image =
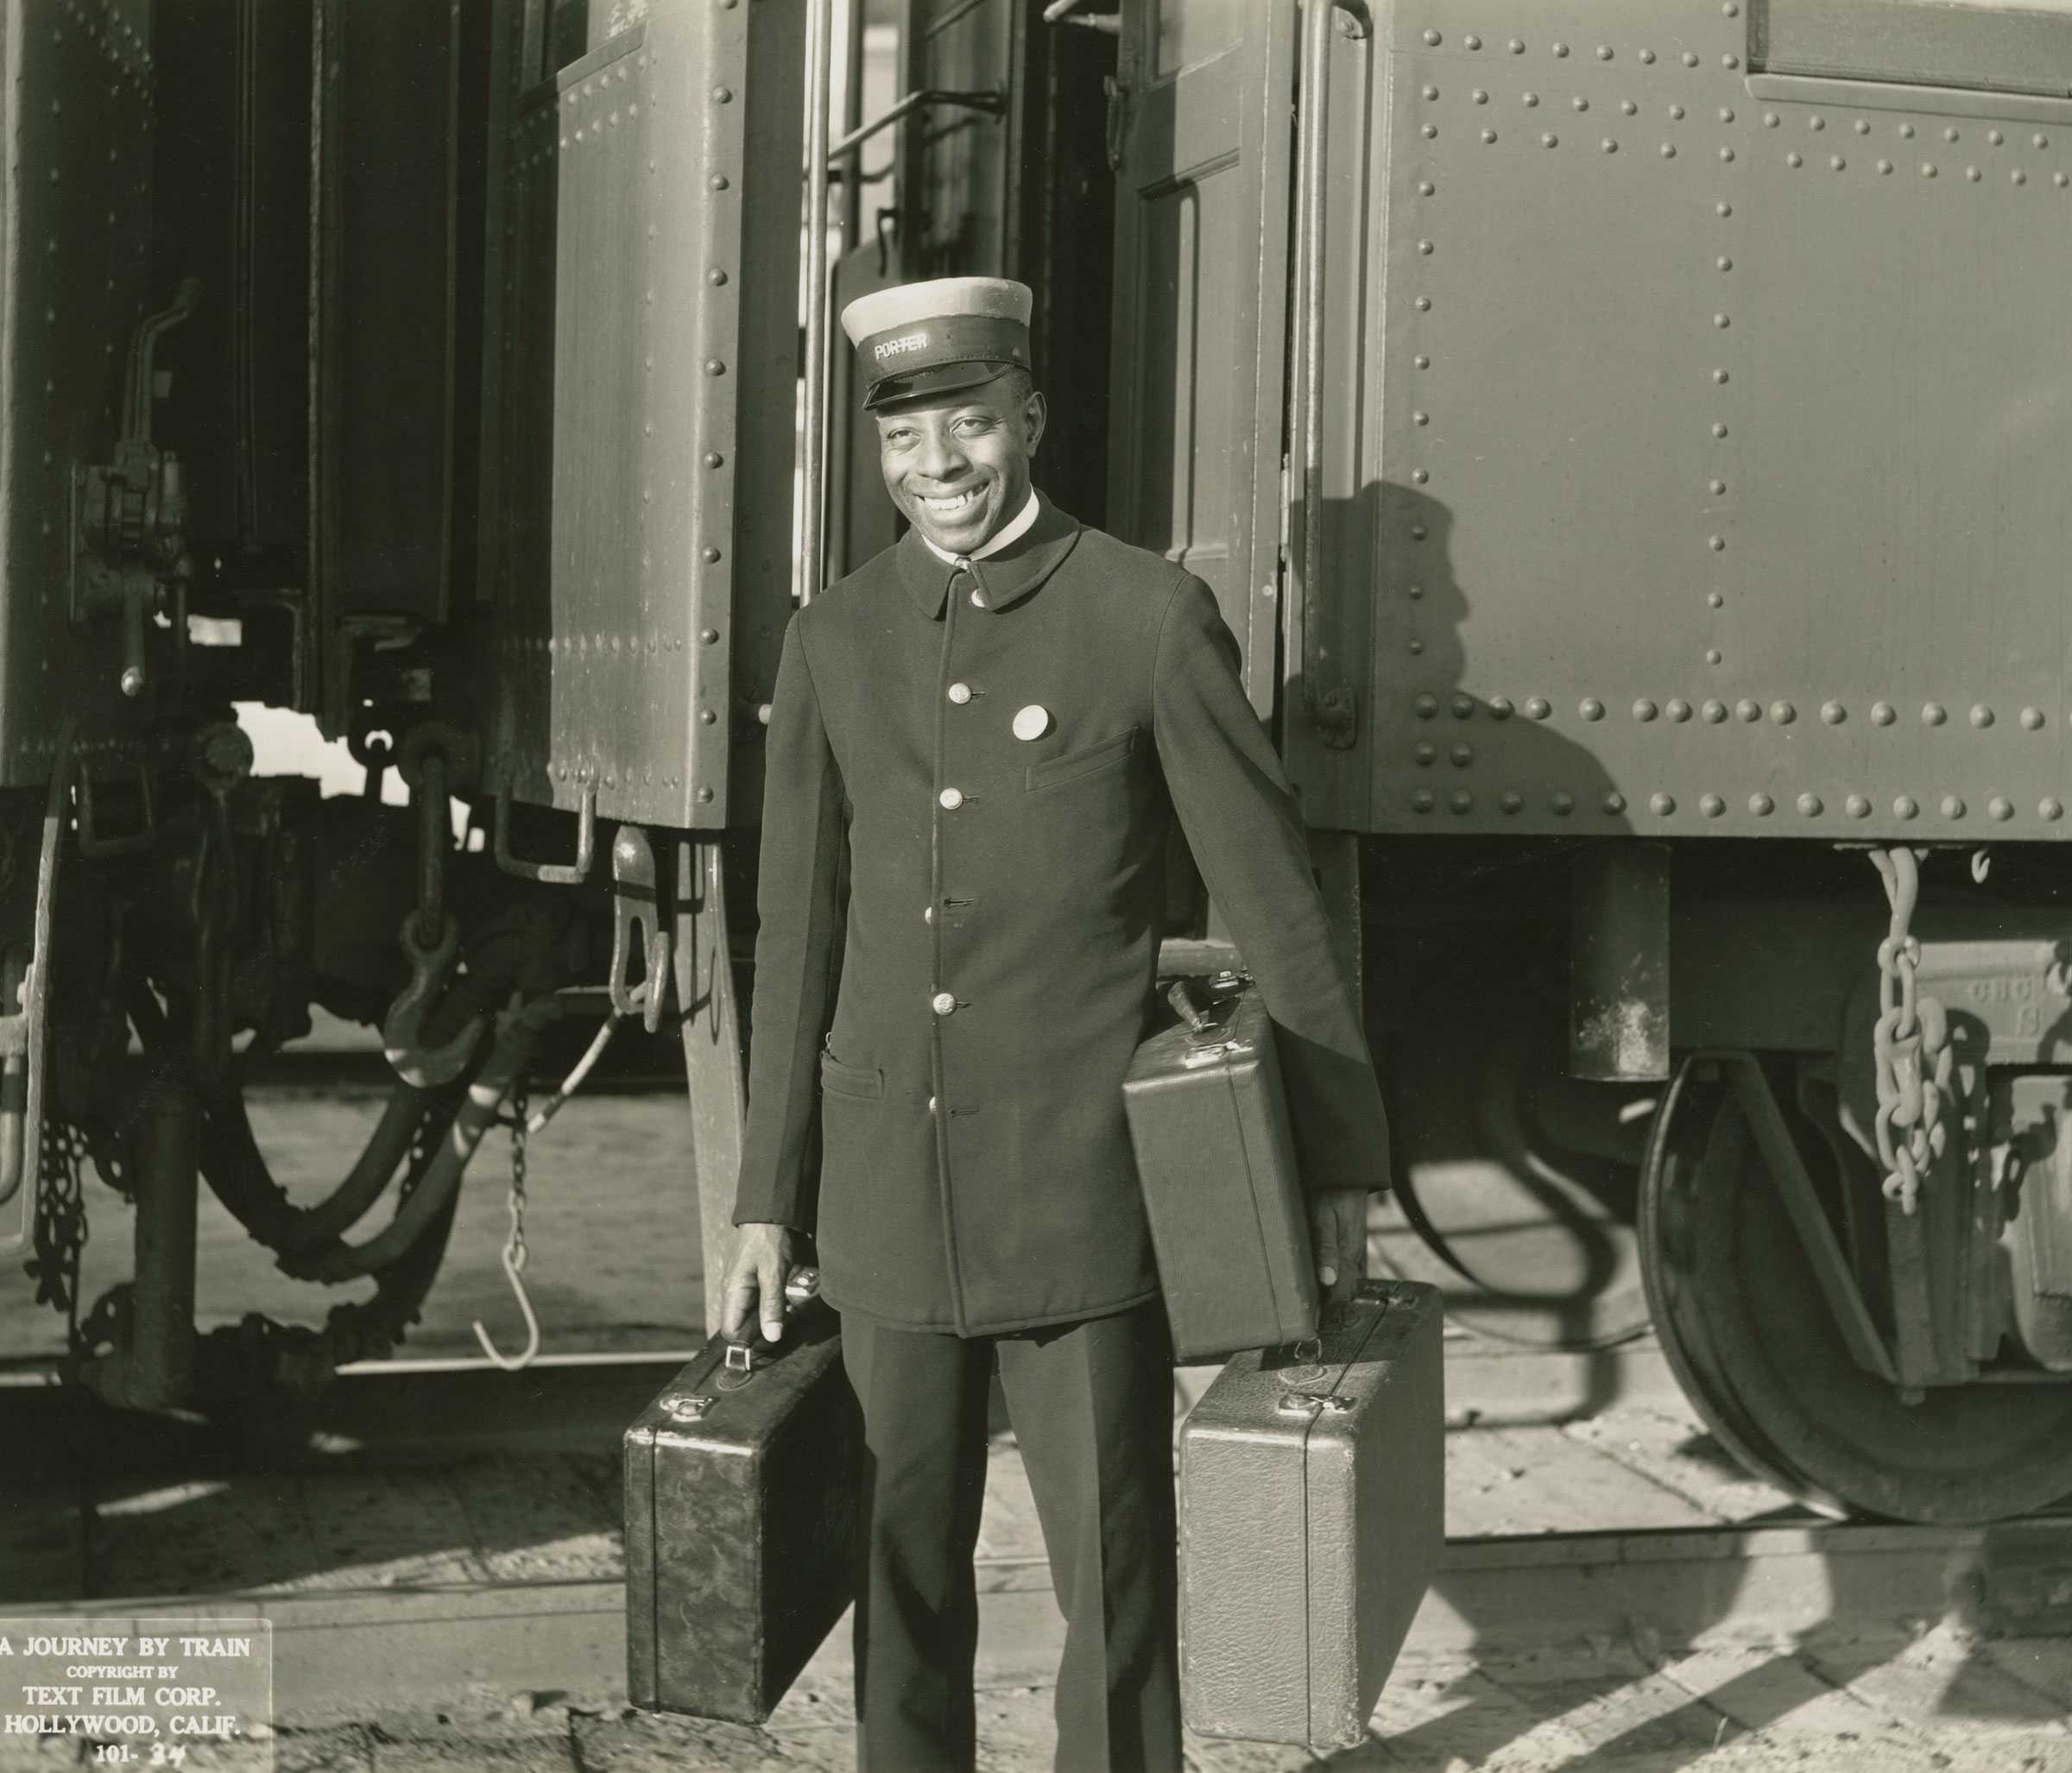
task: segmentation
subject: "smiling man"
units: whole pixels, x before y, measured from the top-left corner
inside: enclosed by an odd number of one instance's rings
[[[784,1276],[812,1232],[865,1423],[866,1561],[856,1615],[860,1764],[869,1773],[970,1770],[975,1759],[976,1549],[985,1480],[988,1384],[997,1367],[1036,1501],[1067,1635],[1056,1696],[1061,1773],[1179,1767],[1169,1345],[1121,1099],[1123,1073],[1153,1023],[1166,836],[1175,817],[1276,1024],[1322,1281],[1342,1298],[1364,1273],[1367,1192],[1388,1185],[1387,1128],[1351,990],[1330,937],[1293,796],[1237,677],[1238,649],[1206,584],[1172,563],[1077,524],[1031,487],[1046,408],[1030,381],[1027,288],[1000,279],[946,279],[883,291],[849,305],[843,320],[864,369],[887,487],[911,532],[795,616],[786,637],[768,733],[749,1119],[725,1291],[728,1334],[781,1334]]]

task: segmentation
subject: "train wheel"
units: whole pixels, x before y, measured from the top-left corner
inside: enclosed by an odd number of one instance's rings
[[[1639,1124],[1620,1109],[1647,1109],[1657,1086],[1630,1091],[1566,1082],[1561,1074],[1561,1005],[1519,999],[1513,991],[1456,981],[1415,1042],[1401,1043],[1390,1068],[1398,1114],[1398,1198],[1380,1208],[1373,1230],[1381,1262],[1395,1272],[1441,1288],[1449,1320],[1502,1341],[1539,1348],[1583,1350],[1608,1347],[1642,1334],[1649,1321],[1633,1222],[1641,1142]],[[1437,1240],[1419,1234],[1420,1217]]]
[[[1860,1513],[1924,1523],[1983,1522],[2026,1512],[2072,1492],[2072,1386],[1981,1385],[1931,1388],[1914,1404],[1852,1360],[1732,1089],[1695,1074],[1688,1061],[1663,1104],[1644,1164],[1639,1226],[1643,1267],[1659,1341],[1686,1395],[1718,1441],[1753,1473],[1827,1513]],[[1833,1185],[1833,1165],[1816,1135],[1800,1139],[1816,1178]]]

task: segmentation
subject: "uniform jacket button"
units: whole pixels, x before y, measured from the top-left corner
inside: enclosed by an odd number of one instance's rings
[[[970,701],[973,693],[969,685],[960,681],[953,683],[947,688],[948,699],[952,703],[960,705],[967,704]]]
[[[925,908],[924,914],[925,924],[932,925],[934,916],[934,906],[932,905]]]
[[[937,1015],[946,1016],[951,1013],[957,1005],[954,994],[945,991],[936,994],[932,1000],[932,1007]]]
[[[931,1116],[936,1115],[938,1105],[937,1099],[933,1095],[927,1099],[926,1110]]]
[[[964,798],[961,791],[954,787],[948,787],[940,792],[938,798],[939,804],[944,809],[954,811],[961,806]]]
[[[985,593],[980,590],[975,590],[970,594],[970,601],[974,607],[983,609],[989,607],[989,600]]]

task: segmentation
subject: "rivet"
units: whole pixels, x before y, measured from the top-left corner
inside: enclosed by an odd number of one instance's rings
[[[1558,146],[1558,138],[1556,134],[1549,132],[1543,134],[1541,139],[1543,147],[1551,148]]]
[[[2053,174],[2054,185],[2062,189],[2072,183],[2072,175],[2061,170]]]
[[[1895,798],[1892,805],[1894,816],[1903,819],[1912,819],[1918,812],[1918,804],[1911,797],[1903,794]]]
[[[1519,54],[1524,53],[1526,46],[1522,40],[1514,37],[1509,40],[1507,46],[1510,54]]]
[[[1420,353],[1414,356],[1412,360],[1414,367],[1419,369],[1424,369],[1429,368],[1431,361],[1429,355]]]
[[[1873,704],[1871,712],[1872,722],[1876,725],[1883,727],[1892,725],[1896,718],[1896,711],[1889,703],[1880,700]]]
[[[1415,540],[1421,541],[1425,539],[1428,533],[1426,527],[1421,524],[1412,526],[1410,531],[1411,537]]]
[[[1686,115],[1685,107],[1680,104],[1671,104],[1668,108],[1668,113],[1671,119],[1678,121],[1683,120]]]
[[[1538,93],[1527,91],[1522,94],[1522,102],[1526,108],[1536,108],[1539,103]]]
[[[1422,467],[1412,470],[1411,477],[1414,483],[1423,484],[1429,481],[1429,471]]]
[[[1890,174],[1893,170],[1893,164],[1889,159],[1880,158],[1877,163],[1877,169],[1882,174]]]
[[[1938,726],[1943,723],[1947,717],[1946,710],[1939,704],[1931,702],[1924,705],[1922,717],[1924,723],[1933,726]]]
[[[1823,722],[1831,725],[1838,725],[1843,723],[1846,718],[1846,710],[1838,701],[1829,700],[1822,704],[1821,714]]]
[[[1411,803],[1413,810],[1418,812],[1428,812],[1434,809],[1436,798],[1431,790],[1420,789],[1412,793]]]
[[[1966,811],[1965,804],[1960,797],[1951,795],[1944,797],[1940,804],[1940,809],[1944,817],[1955,820],[1963,817]]]
[[[1722,146],[1719,150],[1719,158],[1723,162],[1732,162],[1735,158],[1735,151],[1731,146]]]
[[[1608,154],[1615,153],[1618,148],[1618,143],[1614,138],[1606,137],[1601,143],[1601,151]]]
[[[1413,655],[1420,655],[1424,650],[1424,643],[1422,640],[1413,638],[1407,644],[1407,651]]]
[[[1439,96],[1438,89],[1434,85],[1426,85],[1422,89],[1422,97],[1428,101],[1435,101]]]
[[[1557,58],[1566,58],[1570,53],[1569,46],[1565,42],[1557,41],[1551,46],[1553,53]]]
[[[723,174],[714,174],[708,180],[709,189],[715,192],[723,192],[729,188],[729,181],[727,176]]]
[[[1481,47],[1481,41],[1478,35],[1469,34],[1463,38],[1463,46],[1471,51],[1477,50]]]
[[[723,361],[717,358],[707,359],[705,369],[708,375],[717,376],[723,374],[725,370]]]
[[[1722,200],[1715,204],[1715,215],[1722,218],[1730,218],[1733,212],[1731,202]]]
[[[1780,725],[1789,725],[1796,719],[1796,710],[1791,704],[1780,700],[1772,704],[1770,711],[1772,721]]]
[[[724,457],[719,451],[707,451],[704,458],[704,465],[710,470],[716,470],[723,465]]]
[[[1608,815],[1617,815],[1624,812],[1627,804],[1625,798],[1620,792],[1608,790],[1602,797],[1601,804],[1604,811]]]
[[[714,798],[713,790],[708,786],[702,786],[696,790],[695,798],[700,804],[709,804]]]
[[[1735,121],[1735,113],[1731,108],[1722,107],[1718,113],[1719,121],[1723,123],[1731,123]]]
[[[1709,607],[1716,609],[1722,608],[1724,602],[1723,595],[1715,590],[1708,593],[1707,603]]]
[[[1803,817],[1818,817],[1823,811],[1823,804],[1819,797],[1809,792],[1801,794],[1797,800],[1797,809]]]
[[[2025,185],[2026,181],[2026,174],[2023,170],[2017,168],[2010,173],[2011,182],[2018,186]]]
[[[2031,145],[2039,150],[2047,148],[2049,144],[2048,136],[2039,132],[2031,136]]]
[[[1991,726],[1994,723],[1994,716],[1990,708],[1983,704],[1976,704],[1970,710],[1968,718],[1973,728],[1983,729]]]
[[[1508,697],[1496,696],[1490,698],[1488,704],[1488,710],[1493,719],[1500,722],[1508,719],[1513,712],[1513,705]]]
[[[1529,717],[1537,720],[1545,720],[1551,716],[1551,704],[1545,697],[1535,696],[1529,698],[1526,704],[1526,710]]]
[[[1898,127],[1898,132],[1903,139],[1913,139],[1917,133],[1915,125],[1911,123],[1903,123]]]
[[[1430,256],[1433,250],[1433,243],[1429,240],[1419,240],[1417,245],[1417,249],[1420,255]]]
[[[2046,797],[2038,803],[2038,815],[2047,820],[2056,820],[2062,817],[2063,810],[2062,803],[2054,797]]]
[[[1515,814],[1522,809],[1523,796],[1517,790],[1506,790],[1500,798],[1500,804],[1505,814]]]
[[[1870,132],[1871,126],[1867,119],[1857,118],[1853,126],[1855,133],[1860,136],[1865,136]]]
[[[1971,182],[1979,182],[1982,175],[1979,168],[1974,166],[1968,166],[1966,169],[1966,179]]]
[[[1666,712],[1672,722],[1680,723],[1686,722],[1690,719],[1693,710],[1689,702],[1680,697],[1673,697],[1666,705]]]
[[[1421,411],[1412,413],[1413,424],[1419,426],[1429,425],[1429,414]]]
[[[1779,126],[1779,118],[1778,114],[1774,112],[1766,112],[1762,120],[1766,127],[1774,129]]]
[[[716,267],[709,270],[707,276],[708,283],[715,287],[725,285],[728,281],[728,274],[724,269]]]
[[[1465,720],[1471,718],[1475,711],[1475,704],[1473,697],[1464,693],[1457,693],[1453,697],[1450,706],[1452,715],[1456,719]]]
[[[1936,166],[1931,162],[1924,162],[1921,168],[1923,176],[1932,179],[1937,175]]]
[[[2005,797],[1995,795],[1989,799],[1987,806],[1989,817],[1997,821],[2003,821],[2011,817],[2013,811],[2012,804]]]
[[[708,564],[717,563],[721,558],[721,552],[717,546],[709,546],[703,550],[703,558]]]
[[[1429,719],[1436,716],[1438,707],[1437,697],[1429,692],[1418,696],[1413,704],[1413,710],[1419,718]]]
[[[1666,159],[1676,157],[1676,149],[1673,144],[1665,142],[1661,145],[1660,151],[1661,156]]]
[[[1407,595],[1413,600],[1421,599],[1424,594],[1423,585],[1413,583],[1407,587]]]
[[[1846,161],[1844,157],[1839,155],[1830,156],[1829,163],[1831,169],[1839,171],[1846,169]]]
[[[1724,368],[1715,368],[1712,373],[1712,379],[1715,385],[1723,385],[1730,380],[1729,372]]]
[[[1728,428],[1724,422],[1715,421],[1711,427],[1711,434],[1717,439],[1724,439],[1728,434]]]
[[[1423,41],[1429,47],[1438,47],[1442,41],[1441,33],[1435,28],[1427,28],[1423,35]]]
[[[1595,53],[1598,60],[1608,61],[1614,58],[1614,52],[1611,47],[1608,45],[1598,45]]]
[[[1620,109],[1622,114],[1629,117],[1636,115],[1638,108],[1636,104],[1628,98],[1621,101]]]
[[[1787,153],[1786,162],[1789,167],[1795,168],[1802,167],[1804,163],[1803,156],[1797,152]]]
[[[1481,138],[1485,144],[1494,144],[1498,139],[1497,134],[1494,129],[1485,129],[1481,133]]]
[[[1851,817],[1859,818],[1867,817],[1870,811],[1870,804],[1867,797],[1860,793],[1850,793],[1844,802],[1846,811]]]
[[[1709,489],[1711,494],[1716,496],[1724,495],[1727,491],[1727,483],[1722,480],[1716,477],[1709,482]]]
[[[1635,719],[1643,722],[1651,722],[1656,719],[1658,712],[1657,706],[1652,700],[1644,697],[1636,700],[1633,705],[1633,712]]]
[[[1724,538],[1716,534],[1707,537],[1707,546],[1711,552],[1720,552],[1724,550],[1726,544]],[[1724,435],[1723,427],[1715,427],[1715,435]]]
[[[717,716],[714,710],[707,709],[700,711],[700,722],[706,725],[715,724]],[[654,644],[651,640],[650,644],[651,650]]]
[[[1422,126],[1420,132],[1424,138],[1429,140],[1437,140],[1438,131],[1436,124],[1428,123]]]
[[[1722,655],[1719,648],[1708,648],[1704,656],[1708,665],[1717,666],[1722,662]]]
[[[1419,182],[1418,188],[1418,193],[1423,196],[1429,197],[1434,194],[1435,187],[1431,181],[1424,180]]]
[[[1683,53],[1680,59],[1684,66],[1689,68],[1694,68],[1698,65],[1699,58],[1696,53],[1689,50]]]
[[[1725,804],[1723,798],[1716,793],[1708,792],[1701,796],[1700,809],[1708,817],[1718,817],[1725,812]]]
[[[2040,729],[2044,725],[2044,717],[2041,710],[2032,706],[2022,708],[2019,716],[2020,722],[2025,729],[2032,731]]]
[[[712,98],[716,103],[723,104],[731,102],[733,95],[730,89],[723,85],[712,88]]]
[[[703,643],[708,645],[716,644],[720,637],[717,629],[706,628],[700,631],[700,639]]]
[[[1808,121],[1810,129],[1816,132],[1824,130],[1826,126],[1824,117],[1816,114],[1809,117]]]
[[[1437,759],[1437,748],[1429,741],[1418,741],[1413,748],[1412,755],[1416,763],[1421,767],[1430,767]]]
[[[1579,712],[1584,720],[1593,722],[1602,719],[1605,711],[1603,704],[1597,697],[1589,697],[1582,699],[1579,705]]]
[[[1421,295],[1415,299],[1415,306],[1418,312],[1429,312],[1431,306],[1431,299],[1427,296]]]
[[[1665,817],[1674,813],[1676,810],[1676,803],[1674,798],[1667,792],[1658,792],[1650,798],[1650,808],[1656,815]]]
[[[1946,128],[1943,133],[1945,141],[1954,143],[1961,139],[1961,133],[1957,128],[1953,125]]]
[[[1450,794],[1449,802],[1451,810],[1456,814],[1465,814],[1471,811],[1474,804],[1472,793],[1465,789],[1456,789]]]
[[[1728,327],[1730,324],[1729,316],[1723,312],[1715,313],[1713,319],[1713,323],[1716,328],[1723,330]]]
[[[1558,815],[1566,816],[1574,810],[1575,801],[1573,795],[1566,791],[1557,790],[1551,797],[1550,804],[1553,811]]]
[[[1766,816],[1773,810],[1774,803],[1768,794],[1759,792],[1749,796],[1748,805],[1750,812],[1758,816]]]
[[[1762,712],[1760,704],[1752,698],[1742,698],[1735,704],[1735,711],[1739,718],[1745,722],[1752,723],[1760,720]]]
[[[1638,59],[1644,65],[1652,65],[1657,59],[1654,50],[1644,47],[1638,52]]]

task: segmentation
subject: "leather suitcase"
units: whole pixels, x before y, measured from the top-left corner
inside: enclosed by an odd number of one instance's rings
[[[1181,1430],[1179,1489],[1181,1682],[1185,1723],[1200,1734],[1338,1749],[1361,1742],[1378,1695],[1436,1569],[1443,1538],[1443,1423],[1440,1293],[1429,1284],[1372,1280],[1328,1315],[1319,1339],[1296,1347],[1257,1351],[1234,1358],[1197,1404]]]
[[[1315,1334],[1319,1304],[1308,1224],[1270,1019],[1254,986],[1232,974],[1211,981],[1210,1005],[1197,1009],[1183,984],[1168,994],[1184,1021],[1148,1038],[1138,1048],[1124,1082],[1125,1106],[1176,1356],[1183,1364],[1300,1339]]]
[[[841,1362],[837,1315],[817,1299],[792,1312],[781,1344],[731,1347],[716,1334],[624,1433],[624,1523],[629,1697],[638,1707],[754,1724],[763,1723],[852,1599],[857,1553],[862,1444],[861,1417]]]

